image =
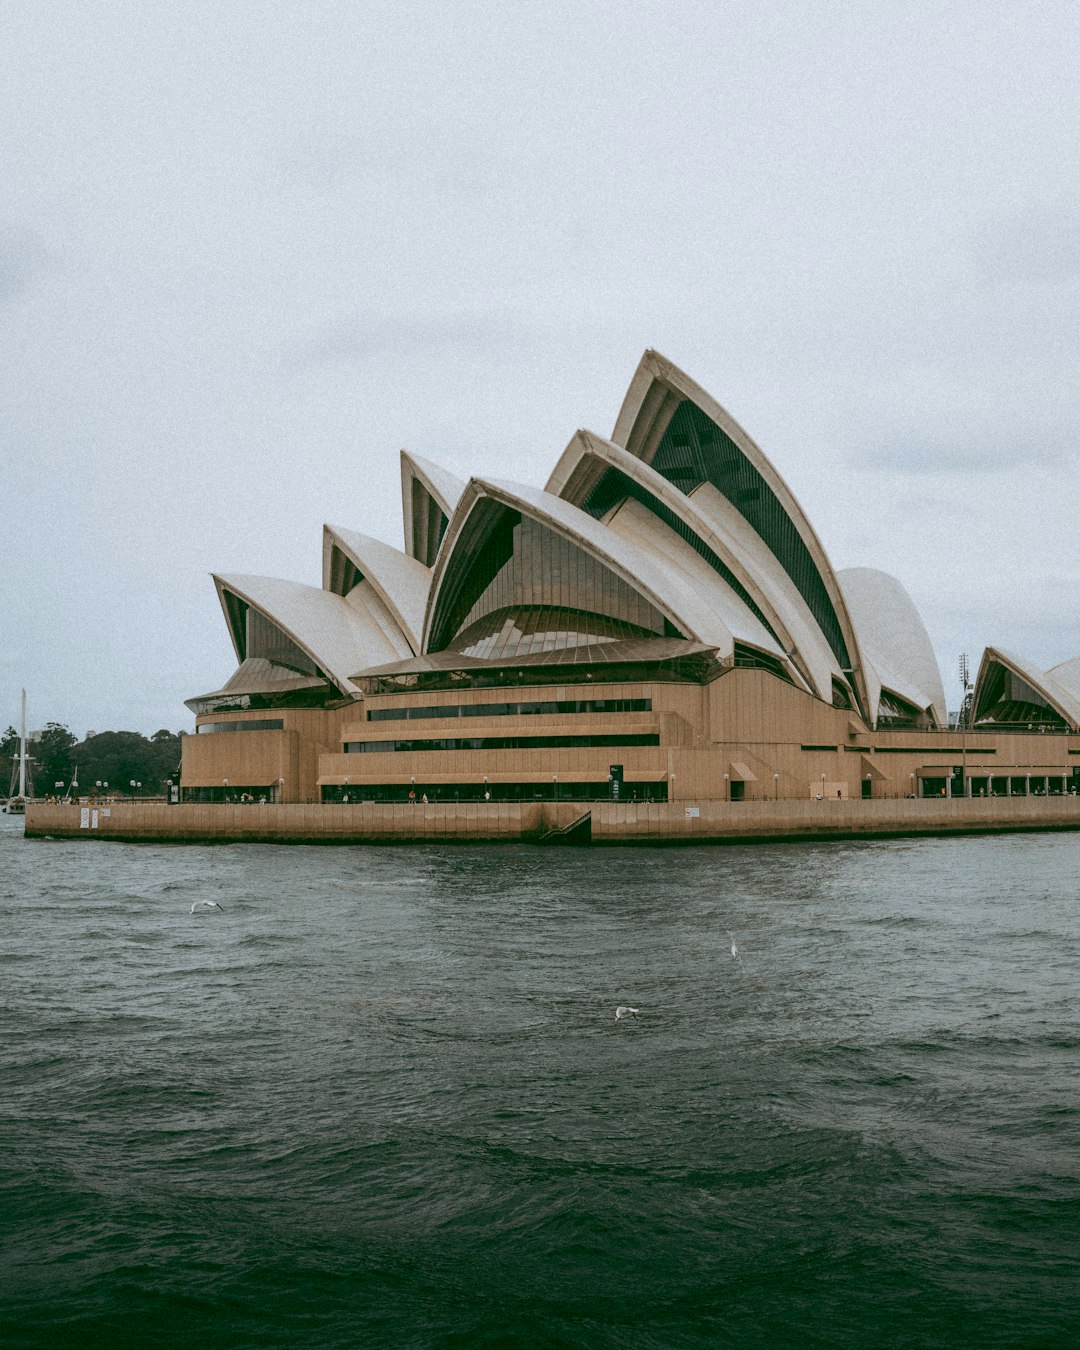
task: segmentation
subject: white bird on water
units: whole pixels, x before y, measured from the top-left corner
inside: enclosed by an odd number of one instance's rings
[[[212,900],[195,901],[191,907],[190,914],[193,914],[213,909],[224,912],[221,906],[216,902]]]
[[[640,1010],[638,1008],[622,1005],[615,1010],[615,1019],[620,1020],[632,1016],[636,1018]]]

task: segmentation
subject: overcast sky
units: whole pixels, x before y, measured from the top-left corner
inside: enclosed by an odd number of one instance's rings
[[[1080,389],[1080,8],[1074,3],[513,3],[50,0],[46,6],[0,2],[0,482],[4,544],[0,591],[0,727],[17,719],[20,686],[28,688],[31,726],[61,720],[74,730],[191,728],[184,698],[219,687],[236,666],[209,572],[265,573],[319,585],[323,521],[401,544],[399,447],[453,469],[540,484],[579,425],[608,435],[642,349],[653,345],[709,389],[761,445],[801,501],[836,567],[877,566],[900,578],[925,618],[955,707],[957,653],[1000,644],[1045,667],[1080,654]]]

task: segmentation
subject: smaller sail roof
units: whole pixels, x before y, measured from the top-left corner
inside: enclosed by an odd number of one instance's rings
[[[995,696],[996,683],[995,674],[1000,671],[1020,682],[1019,688],[1010,680],[1012,700],[1024,701],[1028,691],[1059,715],[1073,731],[1080,730],[1080,697],[1049,673],[1013,653],[1001,648],[987,647],[983,654],[973,693],[974,721],[978,721],[989,713],[999,700]],[[1062,673],[1071,685],[1072,671],[1066,668]],[[1070,667],[1074,663],[1068,662],[1063,666]]]
[[[343,528],[325,525],[323,547],[323,589],[348,597],[355,587],[366,581],[392,615],[414,652],[419,651],[423,619],[432,571],[415,558],[374,538]]]
[[[408,554],[429,567],[433,565],[447,526],[465,489],[465,483],[448,471],[430,461],[402,450],[400,458],[405,547]]]
[[[394,640],[370,612],[349,603],[345,598],[315,587],[279,579],[235,574],[213,575],[238,658],[243,662],[248,655],[243,620],[247,607],[253,608],[300,650],[342,693],[354,693],[349,674],[365,665],[405,658],[410,652],[404,639]]]
[[[899,581],[883,571],[867,568],[851,568],[838,571],[837,576],[858,633],[860,648],[882,686],[919,709],[931,712],[939,728],[949,725],[942,677],[928,634],[913,601]],[[872,709],[872,721],[877,722],[879,694]]]

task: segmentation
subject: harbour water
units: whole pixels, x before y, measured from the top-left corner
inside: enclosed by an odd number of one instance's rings
[[[680,849],[185,847],[23,840],[20,821],[0,821],[0,885],[6,922],[0,950],[0,1342],[6,1347],[977,1347],[1071,1347],[1080,1343],[1080,836],[1073,834]],[[193,902],[213,899],[223,912],[190,913]],[[639,1007],[640,1017],[615,1021],[617,1004]]]

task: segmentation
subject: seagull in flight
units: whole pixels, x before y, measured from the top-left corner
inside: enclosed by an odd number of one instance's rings
[[[211,900],[195,901],[191,907],[190,914],[211,910],[217,910],[220,912],[224,912],[222,908],[216,901]]]
[[[632,1016],[636,1018],[640,1010],[638,1008],[622,1005],[615,1010],[615,1019],[620,1020]]]

